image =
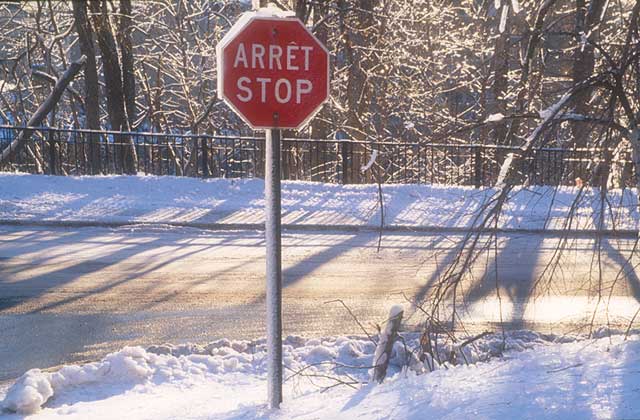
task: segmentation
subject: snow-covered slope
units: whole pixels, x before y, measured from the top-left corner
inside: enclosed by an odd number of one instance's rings
[[[201,179],[176,177],[138,176],[61,177],[0,173],[0,220],[47,221],[67,221],[133,223],[259,224],[263,222],[263,181],[258,179]],[[283,223],[299,225],[337,225],[378,226],[380,222],[377,187],[373,185],[344,185],[283,181],[282,203]],[[463,228],[471,223],[474,211],[495,192],[491,189],[427,185],[384,185],[383,189],[385,208],[385,226]],[[578,191],[576,187],[532,187],[528,189],[517,189],[505,207],[500,225],[504,228],[525,229],[561,229]],[[609,199],[613,209],[605,208],[605,220],[607,228],[638,229],[635,191],[611,191]],[[581,199],[572,229],[593,229],[597,224],[600,208],[598,191],[588,189]]]
[[[486,418],[505,419],[526,418],[547,419],[640,418],[640,371],[640,336],[632,334],[626,342],[621,335],[579,340],[539,335],[522,331],[507,336],[507,347],[503,357],[496,357],[500,336],[491,336],[479,341],[466,351],[470,365],[442,366],[433,372],[420,374],[393,368],[394,375],[381,385],[359,384],[322,388],[337,384],[331,377],[347,382],[367,382],[374,345],[365,338],[347,337],[308,340],[292,336],[285,341],[285,362],[286,366],[285,401],[280,412],[267,411],[265,403],[266,387],[264,376],[264,341],[234,342],[221,340],[204,347],[190,345],[124,349],[98,362],[79,366],[66,366],[54,372],[28,371],[9,391],[3,403],[6,420],[22,418],[20,414],[10,414],[8,409],[34,414],[32,419],[116,419],[253,419],[257,418],[308,419],[365,419]],[[391,362],[397,365],[407,356],[398,342]]]

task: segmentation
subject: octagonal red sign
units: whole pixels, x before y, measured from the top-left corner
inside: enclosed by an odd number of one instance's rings
[[[218,96],[222,99],[254,129],[279,128],[301,128],[311,119],[328,97],[329,91],[329,55],[326,49],[303,24],[300,20],[294,17],[276,17],[265,15],[260,12],[250,12],[242,16],[220,42],[217,47],[218,75]]]

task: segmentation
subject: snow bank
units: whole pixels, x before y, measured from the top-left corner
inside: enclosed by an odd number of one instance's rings
[[[3,409],[22,414],[31,414],[38,411],[52,396],[73,392],[81,386],[112,384],[120,387],[138,384],[159,384],[207,377],[211,378],[227,373],[263,373],[266,369],[265,358],[266,346],[263,339],[255,342],[220,340],[204,346],[189,344],[174,346],[169,344],[151,347],[146,350],[139,347],[127,347],[118,352],[110,354],[101,361],[80,366],[70,365],[53,372],[45,372],[35,369],[28,371],[9,389],[2,404]],[[371,352],[370,345],[359,340],[346,338],[315,340],[304,340],[298,337],[288,337],[284,343],[284,363],[291,370],[298,370],[305,366],[330,361],[340,361],[355,365],[370,364],[370,358],[364,355]]]
[[[29,370],[9,389],[2,405],[6,409],[23,414],[29,414],[37,411],[53,395],[65,390],[82,385],[101,382],[136,383],[147,380],[155,375],[160,376],[164,379],[171,379],[173,370],[168,367],[175,367],[175,361],[147,352],[143,348],[133,347],[126,347],[119,352],[110,354],[101,361],[80,366],[73,365],[65,366],[55,372],[43,372],[38,369]],[[183,370],[187,366],[183,365],[178,366]]]
[[[133,176],[59,177],[6,173],[0,173],[0,220],[90,222],[112,223],[259,224],[264,222],[263,180],[258,179],[200,179],[179,177]],[[471,225],[475,211],[495,193],[495,189],[429,185],[383,185],[386,226],[446,228],[463,228]],[[285,181],[282,185],[282,203],[283,223],[299,225],[333,225],[380,226],[377,185],[343,185]],[[571,187],[533,187],[514,190],[499,220],[502,228],[529,229],[561,229],[577,195],[579,189]],[[606,210],[605,227],[621,229],[639,229],[635,192],[630,190],[611,190],[608,203],[614,203],[613,211]],[[576,229],[594,229],[599,219],[599,194],[597,190],[587,190],[580,200],[572,227]]]
[[[626,342],[619,332],[604,329],[595,333],[598,338],[544,335],[526,331],[508,332],[504,344],[501,334],[490,335],[464,347],[470,364],[446,365],[429,373],[418,374],[399,368],[405,362],[404,345],[394,345],[389,377],[383,384],[374,386],[334,387],[336,380],[366,382],[376,344],[363,337],[334,337],[309,339],[293,336],[284,340],[284,360],[286,368],[285,400],[279,413],[266,410],[265,340],[243,341],[220,340],[204,345],[190,344],[127,348],[109,355],[99,362],[78,366],[66,366],[55,372],[29,371],[11,387],[2,403],[7,419],[22,418],[6,412],[35,413],[33,419],[104,419],[125,417],[139,419],[198,419],[221,418],[245,419],[268,418],[305,419],[329,418],[333,419],[514,418],[640,418],[640,400],[636,397],[640,384],[640,337],[635,331]],[[419,334],[402,333],[409,347],[417,345]]]
[[[468,364],[453,365],[420,375],[399,369],[403,346],[394,347],[390,378],[381,385],[331,388],[336,382],[321,382],[321,376],[334,377],[346,382],[355,379],[364,383],[375,345],[364,337],[342,337],[311,339],[290,336],[285,340],[284,357],[286,366],[285,401],[277,414],[266,410],[266,382],[264,374],[264,340],[248,341],[219,340],[207,345],[165,345],[143,348],[127,348],[109,355],[101,361],[80,366],[66,366],[55,372],[29,371],[10,388],[2,404],[5,409],[28,415],[42,408],[33,419],[104,419],[125,417],[139,419],[198,419],[221,418],[245,419],[268,418],[305,419],[330,418],[334,419],[513,418],[640,418],[640,400],[636,397],[640,384],[640,337],[635,333],[625,341],[622,335],[603,330],[596,333],[600,338],[546,336],[527,331],[508,333],[503,353],[501,335],[490,335],[466,347],[475,358]],[[403,334],[409,344],[416,345],[417,334]],[[22,418],[5,412],[7,419]]]
[[[24,414],[34,414],[51,399],[58,399],[67,395],[66,400],[80,389],[102,388],[98,393],[108,394],[123,392],[137,385],[149,386],[186,381],[218,380],[222,376],[234,373],[263,376],[266,371],[266,340],[236,341],[221,339],[205,345],[188,344],[174,345],[168,344],[151,346],[146,350],[139,347],[126,347],[118,352],[107,355],[103,360],[79,366],[69,365],[53,372],[44,372],[38,369],[28,371],[14,383],[8,391],[1,406],[8,411]],[[364,383],[369,379],[369,370],[373,365],[376,344],[364,337],[330,337],[315,339],[306,339],[296,336],[288,336],[283,343],[283,359],[287,374],[293,378],[303,369],[307,374],[335,375],[338,379],[342,374],[357,379]],[[485,361],[502,353],[502,336],[491,335],[463,349],[469,363]],[[549,342],[553,337],[527,332],[510,333],[506,342],[508,351],[518,351]],[[406,363],[409,357],[403,344],[397,341],[391,354],[389,374],[397,374]],[[409,349],[418,346],[419,334],[405,333],[404,337]],[[451,344],[443,344],[440,350],[443,358],[452,351]]]
[[[23,414],[35,413],[54,393],[54,391],[48,374],[42,372],[38,369],[32,369],[25,373],[9,390],[3,402],[3,407],[9,410]]]

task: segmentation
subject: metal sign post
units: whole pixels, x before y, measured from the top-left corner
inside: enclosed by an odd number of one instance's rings
[[[266,249],[266,270],[267,338],[268,360],[268,399],[270,408],[278,408],[282,400],[282,286],[281,251],[281,168],[280,150],[281,129],[267,129],[266,134],[266,158],[265,191],[266,212],[265,225]]]
[[[268,404],[270,409],[278,409],[283,400],[282,391],[283,372],[282,367],[282,279],[281,256],[281,150],[280,141],[282,132],[278,129],[267,129],[266,133],[265,174],[265,214],[266,262],[266,296],[267,330],[268,384]],[[267,5],[265,0],[253,0],[253,8],[256,10]],[[277,114],[273,113],[274,121],[277,122]]]
[[[329,96],[329,54],[326,49],[300,20],[290,15],[282,15],[266,9],[243,14],[217,46],[218,84],[218,94],[252,129],[266,129],[265,196],[266,283],[268,372],[268,396],[270,408],[278,408],[283,399],[282,392],[283,367],[282,362],[282,278],[281,255],[281,167],[280,155],[281,129],[299,129],[305,126],[318,111]],[[254,5],[262,2],[255,0]]]

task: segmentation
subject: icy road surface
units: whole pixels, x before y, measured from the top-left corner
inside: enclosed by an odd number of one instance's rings
[[[138,227],[113,229],[97,228],[0,227],[0,380],[14,378],[30,368],[51,366],[84,360],[95,360],[126,345],[148,345],[166,342],[208,342],[219,337],[246,339],[264,336],[264,233],[255,231],[219,232],[190,229]],[[461,237],[457,234],[385,233],[380,253],[376,253],[377,233],[285,232],[283,239],[285,333],[312,336],[363,333],[339,303],[325,303],[342,298],[371,332],[374,322],[383,321],[391,304],[407,302],[401,293],[412,299],[424,299]],[[498,248],[503,320],[512,328],[530,327],[543,331],[570,330],[575,323],[590,319],[596,302],[585,295],[597,285],[597,279],[589,275],[593,255],[591,239],[577,239],[562,261],[562,270],[557,271],[551,294],[532,299],[530,290],[536,277],[553,254],[559,239],[532,234],[503,235]],[[605,239],[602,263],[605,285],[616,283],[609,312],[599,311],[595,323],[612,321],[622,325],[633,316],[638,306],[635,297],[640,295],[640,282],[633,271],[615,280],[633,245],[632,240]],[[485,268],[481,263],[473,274],[478,280],[465,289],[468,312],[464,313],[479,329],[501,320],[490,254]],[[406,320],[410,325],[422,321],[418,313]]]

